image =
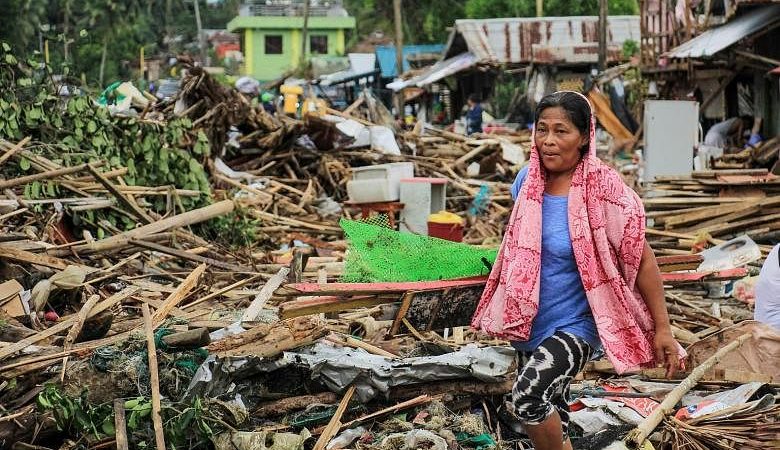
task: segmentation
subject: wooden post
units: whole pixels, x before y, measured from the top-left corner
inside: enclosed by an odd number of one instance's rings
[[[599,39],[598,62],[599,70],[603,72],[607,67],[607,47],[608,29],[607,25],[608,17],[608,0],[599,0]]]
[[[402,23],[401,0],[393,0],[394,13],[396,60],[397,77],[400,77],[403,72],[403,34]],[[396,93],[396,107],[398,118],[402,120],[404,115],[404,90],[402,89]]]
[[[202,25],[200,13],[199,2],[201,0],[193,0],[195,16],[197,32],[200,53],[201,59],[201,64],[205,67],[207,64],[206,58],[207,60],[205,41],[202,29]]]
[[[126,425],[125,415],[124,400],[120,399],[114,399],[113,406],[115,414],[115,437],[117,450],[129,450],[129,446]]]
[[[543,0],[536,0],[536,16],[539,17],[543,17]]]
[[[142,307],[144,326],[147,344],[150,378],[152,402],[152,418],[155,434],[156,446],[157,450],[165,450],[164,432],[161,414],[161,397],[159,385],[159,376],[154,337],[154,328],[152,323],[152,319],[148,304],[144,303]]]

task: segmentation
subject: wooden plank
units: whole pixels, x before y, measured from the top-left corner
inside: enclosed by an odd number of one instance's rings
[[[725,205],[717,205],[712,207],[694,208],[699,210],[695,211],[681,212],[681,214],[668,216],[662,221],[666,228],[667,229],[692,223],[698,222],[703,220],[712,219],[738,211],[744,208],[744,205],[737,203],[739,204]]]
[[[456,287],[438,291],[425,291],[415,293],[408,309],[403,316],[417,329],[423,331],[443,330],[445,328],[451,328],[459,326],[468,326],[483,292],[483,286],[478,286]]]
[[[255,271],[248,267],[243,267],[210,258],[205,257],[192,253],[172,248],[155,243],[137,239],[134,239],[129,242],[136,246],[163,253],[183,259],[204,264],[206,264],[234,272],[251,273]]]
[[[701,222],[695,224],[687,228],[681,229],[679,231],[691,233],[697,233],[701,231],[706,231],[713,227],[717,227],[723,224],[731,223],[745,218],[761,212],[763,208],[757,202],[750,202],[747,206],[729,214]]]
[[[647,206],[653,206],[704,205],[708,205],[728,203],[740,203],[749,200],[760,200],[760,198],[750,197],[714,197],[710,198],[647,198],[643,199],[643,203]]]
[[[159,383],[159,375],[154,335],[155,328],[148,304],[143,304],[142,309],[145,335],[146,337],[150,378],[152,405],[152,418],[155,434],[156,448],[159,450],[166,449],[165,445],[163,425],[161,414],[161,397]]]
[[[197,284],[201,276],[206,269],[207,265],[203,264],[192,271],[182,283],[165,300],[162,307],[155,312],[152,318],[153,322],[155,328],[159,327],[164,321],[173,308],[177,306],[190,292]]]
[[[403,320],[411,305],[411,303],[417,293],[416,291],[410,291],[405,293],[402,299],[400,307],[393,322],[393,324],[390,330],[390,335],[394,336],[398,334]]]
[[[712,235],[720,235],[735,231],[741,230],[756,225],[780,219],[780,214],[773,214],[771,215],[761,216],[744,220],[723,224],[702,229],[706,231]]]
[[[309,283],[299,283],[286,285],[275,292],[282,296],[303,295],[332,295],[347,294],[351,295],[364,294],[378,294],[394,292],[441,290],[449,288],[458,287],[480,286],[485,284],[487,277],[473,277],[453,280],[414,282],[391,282],[369,283],[331,283],[327,284]]]
[[[748,274],[748,270],[743,267],[739,268],[717,271],[698,272],[688,273],[662,273],[661,277],[664,283],[684,283],[706,281],[721,281],[744,278]]]
[[[245,322],[254,321],[260,313],[264,306],[274,293],[285,280],[290,272],[290,268],[281,268],[263,287],[247,308],[242,316],[241,322]]]
[[[323,313],[340,312],[354,309],[378,306],[378,305],[398,302],[398,296],[358,296],[352,297],[324,296],[317,296],[319,297],[303,299],[282,303],[279,307],[279,315],[281,319],[287,319],[309,315]]]
[[[346,393],[339,404],[339,406],[326,427],[315,444],[312,450],[324,450],[329,442],[336,436],[342,425],[341,420],[355,392],[356,388],[354,385],[349,387]]]
[[[37,254],[27,251],[4,246],[0,246],[0,259],[10,260],[19,263],[33,264],[59,270],[64,270],[67,266],[72,264],[62,259],[50,256]],[[91,269],[91,271],[97,271],[97,269]]]

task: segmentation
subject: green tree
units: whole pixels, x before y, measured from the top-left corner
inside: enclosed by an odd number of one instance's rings
[[[465,8],[466,15],[470,18],[524,17],[533,17],[536,13],[536,0],[467,0]],[[544,15],[548,17],[559,16],[576,16],[585,15],[589,16],[598,15],[599,0],[545,0],[543,6]],[[609,0],[609,15],[633,15],[638,14],[639,8],[636,0]]]
[[[47,2],[43,1],[29,0],[4,0],[2,3],[2,13],[0,13],[0,40],[4,41],[19,51],[33,51],[38,48],[40,25],[47,22],[46,11],[47,13]]]

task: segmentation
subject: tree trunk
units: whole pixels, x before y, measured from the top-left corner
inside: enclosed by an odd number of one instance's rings
[[[107,53],[108,37],[104,36],[103,41],[103,45],[101,55],[101,59],[99,71],[99,85],[102,89],[104,81],[105,68]]]

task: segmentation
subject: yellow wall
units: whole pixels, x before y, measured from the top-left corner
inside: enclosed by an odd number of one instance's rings
[[[293,29],[291,37],[291,67],[298,67],[301,57],[301,31],[298,29]]]
[[[339,55],[343,55],[345,52],[345,33],[343,29],[340,29],[336,30],[336,54]]]
[[[254,52],[253,33],[253,29],[245,29],[244,32],[244,75],[250,75],[254,72],[253,58]]]

